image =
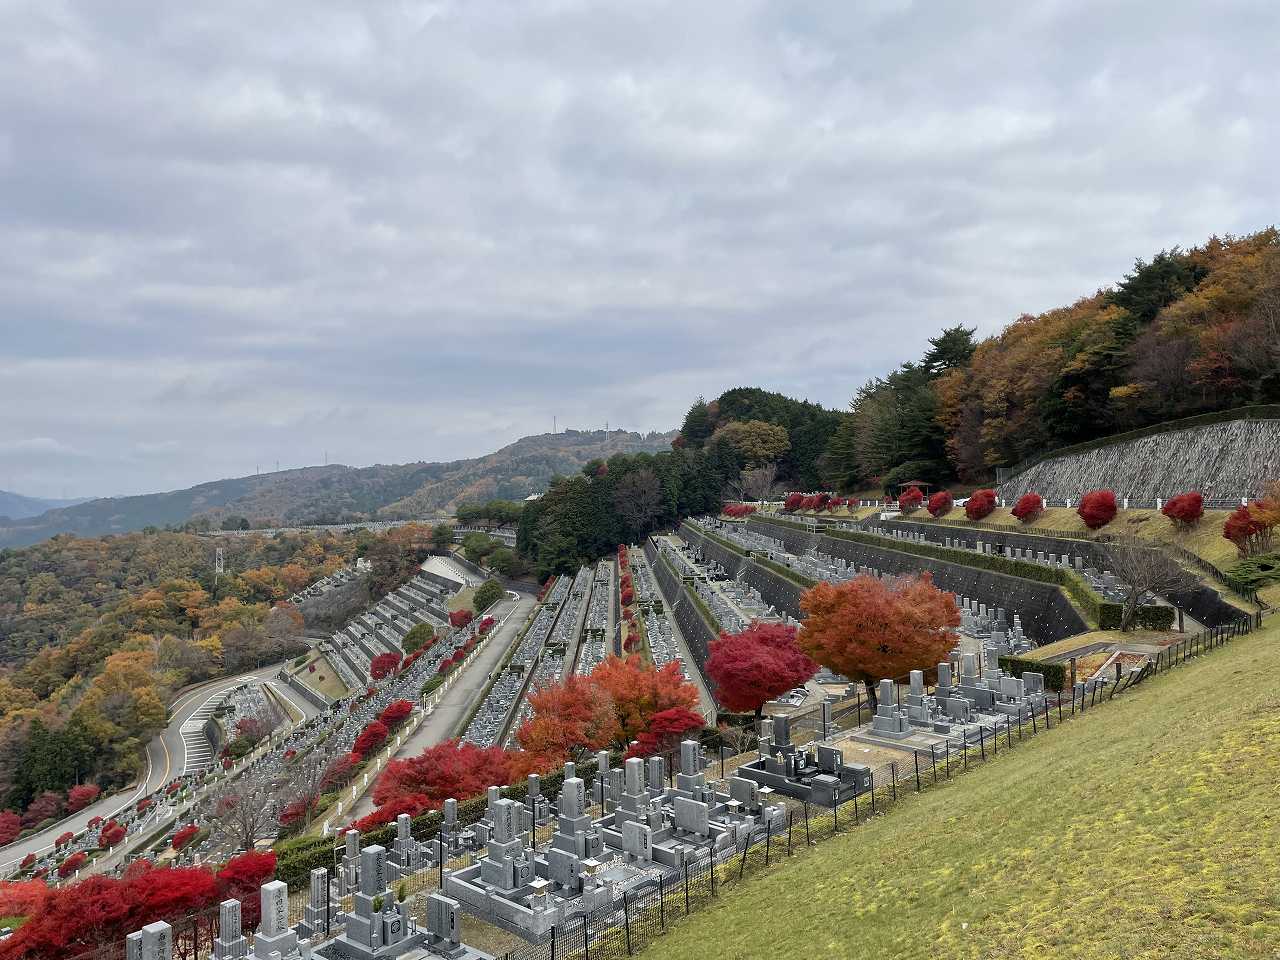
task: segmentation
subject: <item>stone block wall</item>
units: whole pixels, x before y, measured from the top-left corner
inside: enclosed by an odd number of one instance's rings
[[[1165,499],[1190,490],[1200,490],[1208,500],[1231,500],[1257,496],[1269,481],[1280,478],[1280,420],[1235,420],[1165,433],[1037,462],[997,487],[999,497],[1010,502],[1031,490],[1048,500],[1076,500],[1088,490],[1110,488],[1119,497],[1146,500]]]

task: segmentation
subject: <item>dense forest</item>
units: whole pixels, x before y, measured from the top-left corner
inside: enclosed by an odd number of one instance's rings
[[[106,788],[121,785],[139,770],[145,742],[166,723],[166,705],[174,691],[187,684],[283,659],[302,651],[302,616],[284,600],[299,588],[363,555],[371,561],[370,589],[388,588],[406,577],[424,553],[430,530],[410,525],[375,534],[362,529],[342,534],[302,532],[215,539],[162,531],[83,539],[63,535],[30,548],[0,551],[0,648],[10,669],[0,677],[0,806],[23,812],[27,827],[34,827],[54,811],[70,786],[93,781]],[[226,573],[213,583],[213,552],[219,545],[225,550]]]
[[[1245,237],[1213,238],[1195,249],[1164,251],[1136,265],[1116,286],[1036,316],[1021,316],[996,336],[973,344],[971,328],[955,327],[932,340],[924,357],[862,387],[853,398],[850,414],[827,451],[823,474],[828,484],[848,491],[905,479],[985,481],[998,466],[1009,466],[1048,450],[1181,417],[1280,400],[1280,232],[1271,228]]]

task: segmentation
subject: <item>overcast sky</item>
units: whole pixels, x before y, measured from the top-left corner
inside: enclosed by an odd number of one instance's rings
[[[928,3],[567,1],[150,3],[0,0],[0,487],[46,497],[146,492],[324,459],[358,465],[473,456],[552,425],[671,429],[695,396],[753,384],[843,407],[859,383],[921,353],[924,338],[959,321],[991,334],[1016,316],[1068,302],[1122,276],[1136,256],[1277,222],[1280,4],[1258,3]]]

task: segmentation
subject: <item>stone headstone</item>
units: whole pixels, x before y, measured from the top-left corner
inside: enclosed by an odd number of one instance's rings
[[[288,912],[288,887],[284,882],[276,880],[262,885],[260,889],[261,915],[259,933],[269,938],[289,931]]]
[[[676,797],[674,803],[674,816],[676,828],[705,837],[709,835],[709,808],[707,804],[699,801],[695,801],[684,797]]]
[[[173,935],[171,925],[163,921],[157,921],[143,927],[141,931],[141,954],[142,960],[172,960],[173,952]]]
[[[376,896],[381,894],[386,890],[388,885],[386,867],[386,849],[379,845],[372,845],[362,849],[360,857],[360,869],[359,884],[361,893],[370,896]]]

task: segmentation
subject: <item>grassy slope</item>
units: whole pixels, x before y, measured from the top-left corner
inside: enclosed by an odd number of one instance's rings
[[[953,781],[899,803],[890,813],[724,892],[720,901],[681,923],[644,953],[653,959],[696,956],[706,960],[752,957],[1001,958],[1064,956],[1098,958],[1274,957],[1280,934],[1280,816],[1275,812],[1280,796],[1280,690],[1273,680],[1280,667],[1280,626],[1274,626],[1154,680],[1109,705],[1017,748]]]

